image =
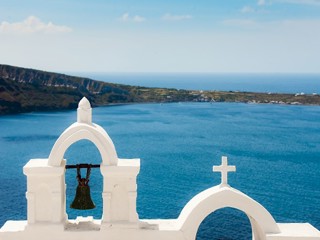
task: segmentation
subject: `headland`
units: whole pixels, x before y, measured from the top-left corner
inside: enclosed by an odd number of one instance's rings
[[[219,91],[215,90],[209,91],[176,89],[172,88],[155,88],[118,84],[94,80],[89,78],[79,77],[56,73],[5,65],[0,65],[0,115],[42,111],[52,111],[72,109],[76,109],[79,101],[83,96],[87,97],[91,102],[93,107],[115,104],[142,103],[194,102],[232,102],[253,103],[276,104],[309,105],[320,105],[320,95],[314,94],[264,93],[229,91]]]

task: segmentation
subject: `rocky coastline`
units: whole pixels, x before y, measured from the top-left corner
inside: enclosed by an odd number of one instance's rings
[[[92,79],[49,72],[6,65],[0,65],[0,115],[24,113],[38,111],[52,111],[72,109],[77,108],[77,103],[83,96],[87,97],[94,107],[115,104],[142,103],[192,102],[238,102],[254,104],[280,104],[303,105],[320,105],[320,95],[316,94],[306,94],[302,93],[296,94],[270,93],[239,92],[233,91],[211,91],[189,90],[166,88],[151,88],[110,83],[98,81]]]

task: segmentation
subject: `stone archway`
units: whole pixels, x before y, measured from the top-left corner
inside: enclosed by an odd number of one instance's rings
[[[60,166],[64,155],[68,148],[73,144],[78,141],[85,139],[91,141],[98,149],[101,155],[102,163],[104,165],[114,166],[117,165],[118,157],[113,143],[111,139],[108,135],[103,128],[95,124],[85,124],[77,122],[73,124],[63,132],[54,145],[49,156],[49,160],[48,164],[51,166]]]
[[[64,158],[66,161],[66,170],[64,176],[65,182],[66,204],[66,213],[69,219],[75,220],[79,215],[84,217],[88,216],[92,216],[95,218],[101,218],[103,209],[102,206],[103,202],[102,201],[103,177],[100,170],[102,161],[100,152],[96,145],[91,141],[87,139],[83,139],[74,143],[69,147],[65,153]],[[76,167],[77,164],[82,164],[83,166],[87,164],[91,164],[95,166],[90,170],[90,178],[89,182],[91,199],[95,205],[95,208],[84,211],[79,211],[78,209],[74,209],[71,205],[76,197],[76,191],[79,184],[77,177],[77,173],[78,173],[76,168],[68,169],[70,167]],[[80,174],[83,179],[87,176],[87,168],[80,168]]]
[[[219,209],[208,215],[201,223],[198,229],[196,236],[196,240],[205,240],[209,239],[213,240],[224,239],[231,239],[252,240],[253,238],[252,232],[252,228],[249,217],[243,212],[239,210],[229,207]]]
[[[84,97],[79,103],[77,111],[77,122],[73,124],[64,131],[57,140],[54,145],[50,153],[48,160],[48,165],[53,167],[57,167],[61,166],[63,161],[63,157],[68,148],[74,143],[81,140],[85,139],[91,141],[98,149],[101,155],[103,165],[116,166],[118,162],[118,159],[114,144],[109,136],[105,130],[100,126],[96,124],[92,123],[92,111],[91,106],[88,100]]]
[[[254,200],[241,192],[230,187],[222,187],[218,186],[216,187],[210,188],[200,193],[190,200],[181,213],[178,219],[179,227],[180,231],[182,231],[186,239],[191,240],[195,239],[198,229],[203,220],[210,214],[215,211],[222,208],[229,207],[237,209],[243,212],[248,216],[251,223],[253,234],[255,240],[264,240],[267,233],[279,233],[280,231],[278,226],[269,212],[264,207]]]

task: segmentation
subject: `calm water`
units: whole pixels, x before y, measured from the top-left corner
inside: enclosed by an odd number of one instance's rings
[[[110,82],[149,87],[158,87],[184,89],[195,90],[212,90],[235,91],[267,92],[290,93],[320,93],[320,74],[209,74],[201,74],[197,73],[191,74],[178,73],[174,74],[167,73],[134,73],[126,74],[120,73],[116,74],[96,73],[72,73],[75,75],[80,76],[84,76],[103,81]]]
[[[220,174],[212,172],[212,165],[220,165],[222,155],[228,156],[230,164],[237,166],[237,172],[228,174],[230,185],[249,195],[266,207],[278,222],[309,222],[320,230],[320,183],[319,179],[320,167],[320,106],[312,106],[255,105],[235,103],[176,103],[174,104],[149,104],[114,106],[93,109],[93,121],[105,128],[113,140],[120,158],[141,158],[141,169],[138,179],[138,194],[137,205],[140,218],[177,218],[185,204],[197,193],[220,182]],[[26,219],[26,179],[22,172],[22,168],[30,158],[47,158],[54,143],[63,130],[76,120],[76,111],[50,113],[35,113],[0,117],[0,163],[3,169],[0,173],[0,226],[8,219]],[[244,214],[234,209],[222,209],[211,215],[201,224],[197,239],[250,239],[251,231],[248,220]],[[71,146],[65,157],[69,164],[80,162],[100,163],[101,159],[98,152],[90,142],[81,141]],[[71,209],[67,210],[70,219],[79,214],[101,217],[101,199],[102,181],[100,171],[93,168],[91,180],[92,196],[97,206],[95,210],[80,213]],[[76,189],[75,171],[68,170],[66,175],[68,200],[67,205],[72,201]]]

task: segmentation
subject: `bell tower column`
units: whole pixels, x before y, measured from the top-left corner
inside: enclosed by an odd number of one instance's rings
[[[65,179],[64,175],[65,171],[65,161],[62,162],[61,166],[57,167],[48,166],[48,159],[32,159],[24,166],[23,171],[27,178],[27,190],[26,194],[27,202],[27,213],[28,226],[34,226],[45,223],[48,224],[57,224],[61,223],[64,224],[67,218],[65,207]]]
[[[103,209],[102,224],[106,227],[121,225],[136,225],[138,222],[138,215],[136,209],[137,188],[136,179],[138,174],[140,170],[140,159],[122,159],[118,161],[117,166],[111,166],[101,165],[100,169],[103,176],[103,191],[102,195],[103,199]]]

